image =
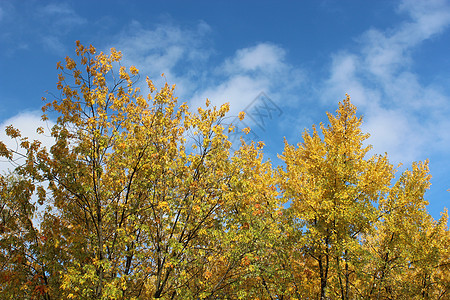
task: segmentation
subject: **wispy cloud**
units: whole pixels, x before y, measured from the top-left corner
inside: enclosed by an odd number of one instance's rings
[[[217,79],[204,88],[195,93],[193,97],[193,103],[195,107],[203,104],[207,97],[214,103],[218,105],[222,103],[229,102],[233,113],[237,113],[251,103],[260,92],[264,92],[270,95],[277,102],[280,85],[287,82],[284,80],[290,77],[290,83],[295,85],[294,80],[298,83],[303,80],[303,76],[285,61],[285,50],[279,46],[269,43],[260,43],[254,46],[237,50],[233,56],[227,59],[220,65],[214,69],[212,76]],[[283,93],[289,93],[289,83],[283,89]]]
[[[304,71],[296,68],[286,61],[286,49],[272,43],[264,42],[251,47],[239,49],[230,57],[225,59],[223,63],[216,67],[212,75],[216,80],[194,94],[192,103],[194,107],[203,105],[206,98],[210,99],[214,104],[219,105],[226,102],[230,103],[230,115],[237,115],[239,111],[245,110],[249,107],[258,108],[257,111],[245,111],[249,116],[245,119],[246,125],[251,127],[258,140],[264,140],[269,148],[276,147],[275,143],[282,143],[281,139],[286,127],[290,125],[289,134],[292,134],[292,118],[298,119],[286,112],[281,116],[277,113],[272,114],[258,97],[263,91],[277,107],[275,111],[295,108],[298,112],[298,104],[295,100],[299,98],[297,91],[306,85]],[[250,117],[255,113],[259,115],[256,119],[262,116],[266,117],[264,128],[255,123],[255,118]]]
[[[49,51],[58,55],[63,56],[67,49],[66,50],[66,46],[60,39],[60,38],[54,35],[46,35],[41,38],[42,45]]]
[[[2,30],[0,33],[0,43],[2,43],[2,50],[8,55],[16,55],[15,51],[19,49],[35,49],[37,46],[42,47],[49,52],[62,56],[68,54],[68,48],[65,47],[65,41],[71,32],[87,24],[87,20],[81,16],[67,3],[61,2],[43,5],[27,5],[27,3],[13,5],[7,1],[0,1],[0,19]],[[74,41],[70,40],[72,46]]]
[[[279,73],[286,67],[284,61],[286,53],[284,49],[271,43],[258,43],[256,46],[242,49],[236,51],[235,56],[230,59],[227,59],[224,64],[223,69],[226,73],[233,74],[245,72],[257,72],[261,74],[274,73],[274,72]]]
[[[77,13],[66,3],[60,2],[62,3],[54,3],[43,6],[38,9],[36,14],[40,18],[45,19],[49,19],[53,25],[53,30],[55,31],[64,32],[74,27],[87,23],[86,19],[82,17]]]
[[[47,50],[61,56],[67,53],[67,49],[63,40],[67,33],[83,25],[87,24],[87,20],[81,16],[66,3],[53,3],[40,7],[36,12],[36,18],[48,29],[44,32],[40,32],[41,36],[42,44]]]
[[[415,48],[445,30],[450,24],[450,8],[447,1],[403,1],[398,8],[399,13],[407,14],[408,20],[389,30],[381,31],[373,28],[361,36],[359,50],[352,52],[343,51],[333,55],[330,70],[330,76],[321,90],[324,100],[342,98],[345,92],[350,94],[353,100],[365,117],[364,130],[372,134],[368,142],[374,145],[375,152],[381,153],[388,152],[393,160],[407,162],[418,159],[424,159],[425,150],[429,153],[429,145],[450,145],[450,140],[442,134],[450,130],[449,123],[445,121],[450,110],[445,105],[450,99],[433,85],[425,85],[420,83],[420,75],[410,70],[414,63],[412,55]]]
[[[119,35],[113,45],[124,53],[125,64],[138,66],[141,70],[141,74],[148,75],[160,86],[166,79],[171,83],[177,83],[177,93],[183,102],[188,100],[191,107],[204,106],[207,97],[215,105],[220,105],[229,101],[231,108],[231,115],[235,115],[253,101],[261,92],[265,92],[275,101],[290,99],[288,95],[304,81],[304,74],[285,61],[286,51],[281,47],[271,43],[259,43],[253,46],[236,50],[234,54],[213,65],[211,59],[216,51],[209,40],[212,30],[207,23],[199,22],[194,28],[183,29],[178,26],[163,24],[151,29],[145,29],[139,22],[134,22]],[[161,72],[165,74],[165,78],[160,77]]]
[[[199,22],[193,29],[184,29],[174,25],[168,24],[161,24],[151,29],[145,28],[137,21],[133,21],[130,25],[114,38],[110,46],[116,48],[124,53],[124,64],[137,66],[141,71],[144,76],[149,76],[160,87],[166,79],[170,83],[176,83],[178,94],[185,95],[190,95],[196,90],[204,79],[204,70],[202,67],[214,50],[207,45],[208,35],[211,29],[205,22]],[[165,78],[160,77],[164,72]]]

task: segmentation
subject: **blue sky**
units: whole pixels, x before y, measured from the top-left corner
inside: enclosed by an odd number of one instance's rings
[[[450,1],[386,1],[329,0],[305,1],[142,1],[0,1],[0,127],[14,123],[27,135],[35,136],[34,130],[39,125],[41,97],[56,90],[57,74],[56,63],[67,55],[74,56],[75,41],[79,40],[86,45],[92,44],[103,52],[113,47],[124,52],[124,65],[136,65],[144,76],[148,74],[160,87],[164,81],[177,85],[177,97],[195,107],[203,105],[207,97],[216,105],[230,101],[232,116],[246,108],[251,118],[247,118],[254,137],[266,142],[265,154],[277,165],[276,153],[282,153],[284,136],[292,145],[299,142],[303,130],[326,120],[325,111],[335,112],[338,103],[348,93],[364,119],[363,129],[372,135],[367,142],[374,146],[372,153],[388,153],[393,164],[404,163],[402,170],[414,161],[430,158],[432,186],[427,195],[430,213],[436,218],[443,209],[450,206],[450,180],[448,175],[450,165]],[[258,108],[266,117],[260,123],[254,112]],[[264,110],[264,104],[271,105],[271,110]]]

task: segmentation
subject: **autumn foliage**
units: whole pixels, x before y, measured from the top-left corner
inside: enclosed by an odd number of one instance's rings
[[[263,142],[247,144],[242,140],[237,150],[232,152],[228,135],[236,129],[227,120],[228,104],[213,108],[207,100],[205,108],[191,109],[184,103],[178,103],[172,86],[166,84],[159,90],[146,78],[147,97],[140,92],[139,70],[134,66],[127,68],[120,65],[122,54],[114,49],[105,54],[77,42],[76,56],[56,65],[59,70],[58,94],[43,105],[44,121],[49,116],[58,120],[50,131],[55,143],[48,149],[37,140],[30,141],[11,125],[5,130],[8,136],[17,141],[18,148],[10,149],[0,140],[0,156],[14,163],[15,169],[0,175],[0,298],[5,299],[404,299],[447,299],[450,295],[450,240],[446,211],[438,221],[428,214],[424,194],[431,184],[427,162],[417,162],[399,176],[385,154],[368,157],[369,146],[363,146],[368,135],[361,132],[362,121],[348,97],[340,103],[335,115],[328,114],[329,124],[303,133],[302,142],[295,146],[286,142],[281,158],[286,165],[275,169],[263,155]]]

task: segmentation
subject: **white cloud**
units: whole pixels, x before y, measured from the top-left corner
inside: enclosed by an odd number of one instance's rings
[[[57,36],[47,35],[49,36],[43,36],[42,39],[42,43],[47,50],[58,55],[62,56],[65,54],[66,48],[65,46]]]
[[[419,37],[419,39],[427,38],[442,31],[448,23],[450,4],[447,0],[403,0],[399,6],[399,11],[408,14],[414,21],[416,26],[412,28],[417,30],[411,32],[411,34]]]
[[[20,130],[22,137],[28,137],[28,141],[38,140],[42,142],[41,146],[45,146],[49,150],[54,143],[54,139],[50,135],[50,130],[54,123],[49,120],[45,122],[41,120],[41,113],[34,111],[32,112],[23,112],[4,121],[0,124],[0,139],[8,148],[17,150],[21,153],[24,153],[22,149],[18,146],[17,142],[6,135],[5,128],[10,125]],[[2,158],[0,161],[0,174],[15,167]],[[35,130],[39,127],[43,127],[44,133],[39,135]],[[20,160],[16,163],[20,164]],[[16,156],[15,159],[19,157]]]
[[[271,43],[259,43],[251,47],[239,49],[231,56],[212,66],[210,58],[215,52],[214,48],[209,45],[209,36],[212,30],[207,23],[199,22],[194,28],[186,29],[171,25],[159,25],[152,29],[145,29],[139,22],[134,22],[119,35],[114,45],[124,53],[124,65],[136,65],[144,77],[148,75],[159,88],[167,78],[169,84],[177,84],[176,93],[182,102],[188,101],[191,108],[195,109],[200,106],[204,106],[207,98],[216,106],[229,102],[231,110],[229,116],[236,115],[251,103],[261,92],[265,92],[274,102],[278,102],[282,99],[284,104],[289,103],[289,98],[304,80],[303,73],[295,69],[285,61],[286,52],[283,48]],[[165,74],[165,78],[160,77],[161,72]]]
[[[260,43],[253,47],[244,48],[236,51],[233,57],[225,59],[223,64],[215,68],[214,75],[220,79],[195,93],[192,103],[194,107],[202,106],[208,97],[214,105],[219,105],[226,102],[230,103],[232,114],[236,114],[250,104],[260,92],[265,92],[271,95],[272,89],[279,83],[279,79],[283,72],[289,72],[290,67],[284,61],[285,51],[281,48],[275,45],[267,43]]]
[[[449,123],[445,115],[450,113],[448,106],[450,99],[435,86],[420,84],[419,75],[411,71],[414,62],[412,54],[415,48],[447,29],[450,24],[450,8],[447,2],[441,1],[403,1],[399,7],[399,13],[405,13],[409,16],[409,20],[390,30],[384,31],[373,29],[369,30],[361,37],[359,50],[353,53],[345,52],[338,53],[333,56],[329,77],[322,89],[323,100],[340,99],[348,92],[351,96],[353,101],[365,118],[364,130],[372,134],[368,142],[374,145],[374,152],[381,153],[387,152],[394,161],[408,163],[413,160],[424,159],[430,152],[430,145],[436,145],[436,141],[440,141],[439,147],[449,147],[448,140],[441,134],[450,130]]]
[[[410,17],[411,21],[405,22],[391,32],[381,32],[374,29],[370,30],[363,36],[362,41],[363,44],[362,51],[364,58],[365,67],[367,71],[382,79],[388,79],[407,65],[411,64],[411,59],[409,52],[416,46],[428,39],[442,32],[450,23],[450,7],[442,1],[402,1],[399,11],[407,13]]]
[[[233,56],[224,60],[223,64],[219,65],[214,71],[214,75],[219,79],[194,94],[192,104],[195,107],[203,105],[206,98],[210,99],[214,105],[219,105],[229,101],[231,110],[229,115],[237,115],[237,113],[252,104],[256,97],[263,92],[273,101],[279,105],[292,105],[291,96],[295,89],[299,88],[304,82],[304,75],[300,70],[296,69],[285,61],[286,50],[276,45],[269,43],[260,43],[254,46],[237,50]],[[275,120],[281,126],[282,120]]]
[[[203,76],[202,64],[207,61],[213,50],[206,46],[207,35],[211,29],[205,22],[199,22],[193,29],[183,29],[179,27],[171,25],[159,25],[152,29],[143,28],[139,22],[134,21],[128,28],[118,35],[112,45],[117,49],[124,53],[124,65],[134,65],[140,69],[140,73],[144,76],[149,76],[154,82],[157,87],[161,87],[167,79],[169,84],[177,84],[177,94],[186,95],[192,94],[198,88],[200,83],[196,81]],[[161,73],[165,73],[165,78],[161,78]]]
[[[422,128],[416,121],[411,119],[400,111],[380,108],[367,116],[364,121],[362,128],[364,132],[370,132],[369,142],[375,147],[375,153],[382,154],[384,153],[382,149],[386,149],[390,160],[396,163],[401,162],[410,162],[417,159],[425,145],[425,140],[416,137],[426,135],[426,129]]]
[[[256,71],[264,73],[273,72],[279,72],[285,68],[284,62],[285,52],[281,47],[268,43],[261,43],[255,46],[238,50],[233,58],[227,59],[223,67],[226,72],[230,74],[252,71]]]
[[[35,13],[35,21],[41,25],[36,28],[39,29],[39,36],[41,43],[47,50],[60,56],[65,56],[68,52],[64,42],[63,41],[69,32],[83,25],[87,24],[87,20],[78,14],[66,3],[52,3],[38,8]],[[38,28],[42,26],[43,28]]]
[[[268,80],[265,78],[260,78],[256,79],[246,75],[242,75],[238,74],[228,78],[227,80],[220,84],[211,86],[209,88],[202,90],[193,97],[191,104],[193,108],[201,106],[204,106],[206,99],[210,99],[214,105],[219,106],[224,103],[230,103],[230,114],[237,116],[238,112],[244,109],[247,105],[251,103],[259,93],[267,88],[269,84]]]
[[[88,21],[87,20],[78,15],[67,3],[54,3],[44,6],[40,7],[37,12],[38,16],[44,19],[50,19],[54,29],[61,30],[66,30],[70,27],[78,26],[84,24]]]

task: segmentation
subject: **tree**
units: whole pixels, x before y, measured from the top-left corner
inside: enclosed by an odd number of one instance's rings
[[[49,280],[44,269],[40,255],[40,250],[41,243],[39,242],[40,234],[34,227],[32,222],[32,218],[35,208],[29,200],[33,190],[33,184],[28,180],[12,175],[7,176],[0,176],[0,182],[1,186],[0,195],[1,202],[0,213],[0,266],[0,294],[3,299],[24,298],[31,298],[39,294],[43,296],[43,299],[48,299],[47,285]]]
[[[427,202],[423,197],[430,184],[428,161],[412,163],[412,170],[407,170],[392,184],[395,171],[386,156],[375,155],[366,159],[370,146],[362,146],[368,135],[361,132],[362,117],[356,117],[356,108],[347,96],[336,111],[336,115],[328,114],[329,126],[320,125],[322,137],[313,126],[312,135],[305,131],[303,135],[303,142],[294,147],[285,142],[285,149],[282,158],[286,164],[286,170],[279,169],[280,186],[284,201],[292,204],[284,211],[287,218],[283,223],[284,231],[296,238],[282,240],[280,247],[285,256],[277,262],[279,269],[288,270],[288,282],[281,284],[291,291],[288,296],[295,298],[310,297],[324,299],[397,299],[407,297],[415,299],[442,299],[447,296],[450,289],[448,273],[449,268],[447,212],[443,213],[441,219],[436,222],[426,211]]]
[[[43,252],[45,248],[43,241],[46,239],[32,222],[36,212],[36,203],[31,199],[34,192],[38,194],[38,203],[42,203],[45,192],[43,186],[36,182],[43,179],[36,171],[32,162],[36,156],[45,155],[45,151],[41,150],[39,141],[30,141],[26,138],[20,138],[20,132],[9,125],[6,129],[6,133],[13,138],[20,139],[18,145],[27,151],[22,155],[25,160],[23,164],[18,166],[12,174],[0,175],[0,262],[1,266],[0,277],[0,294],[2,298],[7,299],[21,298],[28,299],[39,297],[46,299],[50,299],[48,287],[54,279],[48,277],[48,267],[52,265],[46,263],[53,252],[49,250],[46,256]],[[15,151],[8,148],[0,141],[0,155],[15,163],[17,158],[13,155]]]
[[[290,145],[286,142],[282,158],[286,164],[286,170],[280,170],[281,178],[281,188],[286,202],[291,200],[291,206],[303,232],[302,245],[298,246],[314,262],[310,267],[317,275],[315,285],[320,288],[316,291],[321,300],[328,297],[349,299],[355,294],[352,287],[358,262],[358,254],[360,246],[360,237],[369,230],[376,219],[377,211],[374,205],[388,192],[390,182],[394,175],[393,168],[388,162],[386,156],[375,156],[365,160],[365,157],[371,147],[362,145],[368,135],[362,133],[360,127],[363,119],[356,117],[356,108],[350,102],[349,96],[339,106],[336,116],[328,114],[329,126],[321,125],[322,139],[314,126],[312,135],[305,131],[303,135],[303,142],[296,147]]]
[[[429,175],[428,162],[412,164],[412,170],[406,170],[391,189],[388,196],[379,203],[379,211],[380,217],[374,225],[376,229],[366,236],[363,246],[368,253],[368,260],[365,266],[365,279],[360,282],[360,290],[364,292],[364,299],[396,298],[409,296],[413,299],[442,299],[449,292],[448,276],[442,274],[449,272],[449,260],[447,250],[448,241],[447,212],[443,213],[441,219],[436,222],[426,211],[427,202],[424,198],[425,191],[429,188],[431,175]]]
[[[120,65],[121,53],[112,48],[110,56],[98,52],[91,46],[87,48],[77,42],[78,63],[67,56],[65,64],[56,64],[61,71],[57,85],[60,96],[44,105],[43,111],[58,115],[57,123],[51,130],[56,143],[48,151],[37,142],[30,143],[15,129],[9,128],[9,136],[18,140],[25,152],[26,162],[14,171],[24,178],[19,181],[28,184],[25,195],[17,194],[17,201],[24,201],[34,210],[30,195],[38,187],[40,201],[48,206],[37,230],[30,222],[32,211],[25,213],[33,241],[4,240],[2,251],[10,252],[7,246],[21,243],[26,248],[38,250],[24,258],[28,267],[36,261],[39,267],[33,269],[42,279],[33,286],[40,298],[115,299],[159,298],[170,299],[212,298],[228,289],[232,290],[250,277],[252,256],[258,251],[259,236],[269,229],[263,218],[277,208],[276,190],[266,185],[272,178],[270,165],[262,163],[261,145],[243,145],[233,157],[227,135],[234,127],[224,125],[227,103],[218,109],[206,103],[206,109],[199,108],[197,113],[190,112],[185,103],[178,105],[173,88],[166,84],[158,93],[150,79],[146,79],[149,94],[145,99],[136,85],[140,72],[133,66],[128,69]],[[32,272],[13,279],[5,270],[2,285],[7,291],[16,283],[18,292],[9,292],[8,297],[28,295],[23,291]],[[0,142],[0,154],[11,160],[13,151]],[[8,193],[9,185],[2,177],[2,194]],[[19,188],[18,183],[10,180],[11,188]],[[48,190],[41,186],[48,181]]]

